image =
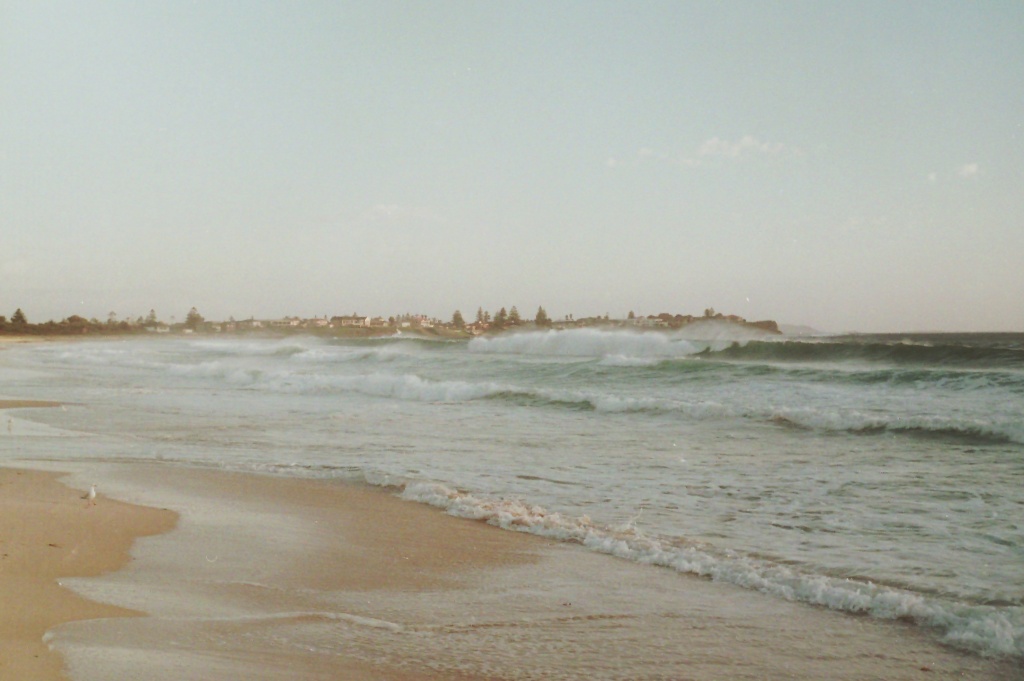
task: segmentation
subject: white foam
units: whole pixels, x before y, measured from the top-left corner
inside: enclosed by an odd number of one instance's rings
[[[688,356],[707,348],[706,344],[695,343],[674,335],[664,333],[602,330],[598,329],[570,329],[558,331],[533,332],[487,337],[478,337],[471,340],[469,346],[470,352],[580,357],[676,358]]]
[[[35,438],[45,438],[58,437],[62,438],[73,437],[77,438],[84,437],[91,437],[91,434],[52,426],[29,419],[15,416],[6,410],[0,410],[0,437],[15,439],[28,437]]]
[[[571,517],[517,500],[484,499],[434,483],[413,482],[407,484],[401,496],[406,499],[430,504],[444,509],[451,515],[485,521],[499,527],[581,544],[593,550],[637,562],[655,565],[738,585],[789,600],[799,601],[847,612],[868,614],[883,619],[909,618],[921,625],[940,629],[944,642],[982,654],[1024,656],[1024,608],[997,608],[945,603],[916,594],[870,583],[803,573],[795,569],[729,552],[722,554],[702,544],[674,545],[646,537],[634,527],[600,527],[585,516]]]
[[[657,364],[660,360],[656,358],[632,357],[619,354],[614,355],[607,355],[601,359],[600,364],[604,366],[625,367],[636,367],[653,366]]]
[[[365,375],[347,376],[293,376],[288,378],[288,383],[277,386],[284,389],[352,391],[371,396],[396,398],[405,400],[435,402],[451,402],[477,399],[499,393],[508,389],[495,383],[473,383],[461,381],[434,381],[411,374],[395,374],[374,373]]]
[[[745,343],[752,340],[778,340],[777,336],[763,331],[728,323],[699,322],[675,331],[642,331],[627,329],[609,329],[587,328],[526,332],[473,338],[468,345],[471,352],[486,353],[604,358],[609,362],[633,361],[643,359],[679,359],[708,350],[716,351],[724,349],[735,343]]]
[[[321,350],[326,347],[320,341],[313,337],[298,337],[275,341],[254,341],[221,339],[215,340],[198,340],[186,341],[190,346],[210,353],[216,353],[231,356],[250,356],[265,357],[269,356],[288,357],[314,351]]]
[[[1004,439],[1018,443],[1024,443],[1024,425],[1017,423],[998,423],[977,418],[954,418],[922,414],[872,414],[853,409],[840,410],[831,408],[799,407],[781,407],[763,416],[770,420],[786,421],[804,427],[828,431],[867,431],[874,430],[936,432],[959,432],[965,436],[976,435],[989,438]]]

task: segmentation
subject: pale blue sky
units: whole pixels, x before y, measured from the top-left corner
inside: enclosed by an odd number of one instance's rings
[[[193,304],[208,318],[420,312],[440,316],[515,305],[528,317],[542,304],[551,315],[721,311],[838,331],[1024,330],[1024,3],[1016,2],[306,2],[0,2],[0,315],[22,307],[31,320],[149,313],[181,319]]]

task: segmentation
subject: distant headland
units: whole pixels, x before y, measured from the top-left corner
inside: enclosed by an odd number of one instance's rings
[[[354,314],[305,318],[294,316],[271,319],[229,319],[222,321],[207,321],[194,306],[180,322],[173,317],[168,321],[161,320],[153,309],[146,317],[120,319],[112,311],[104,321],[74,315],[60,320],[33,324],[19,307],[10,318],[0,315],[0,336],[61,336],[159,334],[234,334],[255,333],[272,334],[301,333],[339,337],[364,337],[387,336],[405,333],[448,338],[468,338],[480,335],[519,331],[597,327],[650,331],[679,330],[691,325],[705,325],[710,322],[732,325],[771,334],[781,334],[778,324],[772,320],[749,321],[737,315],[719,313],[712,308],[705,309],[702,315],[662,313],[654,315],[637,315],[630,311],[625,318],[613,318],[608,315],[576,318],[571,313],[558,320],[550,318],[543,307],[539,307],[532,319],[522,317],[515,305],[508,309],[501,307],[494,315],[480,307],[471,321],[467,321],[460,310],[455,310],[450,319],[444,320],[426,315],[409,313],[385,317]]]

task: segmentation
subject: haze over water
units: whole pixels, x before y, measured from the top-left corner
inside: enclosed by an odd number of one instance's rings
[[[19,439],[16,456],[82,460],[151,460],[299,476],[352,479],[400,487],[405,498],[443,506],[448,512],[584,545],[594,550],[733,583],[782,598],[878,617],[910,620],[943,641],[975,653],[1024,657],[1024,526],[1024,338],[1021,334],[839,337],[796,340],[731,336],[705,328],[705,333],[638,333],[585,329],[505,335],[450,343],[398,337],[359,341],[255,337],[43,343],[9,348],[0,357],[5,393],[67,402],[67,410],[42,410],[17,418],[14,429],[42,437]]]

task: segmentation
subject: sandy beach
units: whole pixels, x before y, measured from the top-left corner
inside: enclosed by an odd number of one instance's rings
[[[0,410],[10,409],[37,408],[58,407],[61,403],[54,401],[43,400],[5,399],[0,399]]]
[[[2,586],[5,606],[0,621],[3,678],[64,679],[83,680],[138,677],[143,668],[148,679],[537,679],[721,679],[1020,679],[1020,670],[1004,662],[961,653],[938,645],[915,627],[847,615],[774,599],[744,590],[445,515],[437,509],[398,499],[385,490],[337,482],[272,477],[154,464],[91,463],[71,468],[68,488],[50,472],[3,469]],[[93,477],[120,502],[101,496],[94,507],[79,498]]]
[[[100,496],[92,503],[80,498],[82,493],[61,484],[54,473],[0,468],[0,603],[0,677],[7,679],[62,679],[63,659],[44,644],[44,633],[54,626],[71,621],[110,617],[133,617],[142,613],[89,600],[60,585],[60,579],[71,576],[96,576],[118,569],[130,560],[130,548],[135,538],[166,532],[174,526],[177,516],[173,512],[129,505]]]

